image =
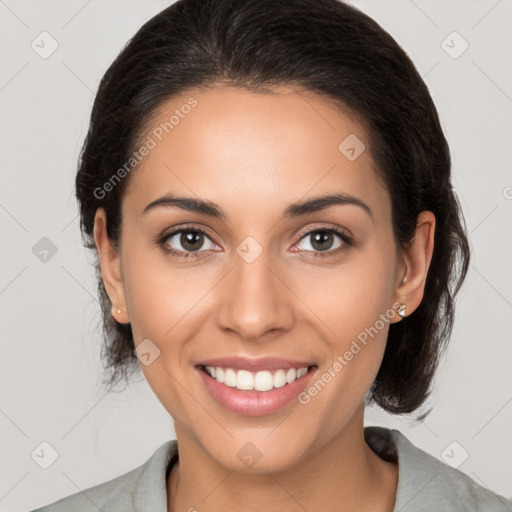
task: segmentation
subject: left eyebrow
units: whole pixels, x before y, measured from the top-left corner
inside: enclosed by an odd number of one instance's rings
[[[306,201],[291,203],[284,212],[283,218],[295,218],[323,210],[336,205],[354,205],[361,208],[374,220],[373,212],[368,205],[356,197],[345,193],[336,194],[317,197]],[[143,215],[155,208],[172,206],[224,220],[227,216],[220,206],[213,202],[197,198],[189,197],[179,197],[172,194],[166,194],[147,205],[142,212]]]
[[[361,208],[374,220],[373,212],[368,205],[358,198],[349,194],[343,193],[322,196],[302,202],[298,202],[290,204],[284,213],[283,218],[294,218],[323,210],[331,206],[338,205],[354,205]]]

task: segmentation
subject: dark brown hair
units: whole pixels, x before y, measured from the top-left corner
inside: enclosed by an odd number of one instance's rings
[[[107,212],[107,235],[117,245],[121,230],[120,203],[129,175],[106,192],[103,186],[130,158],[144,129],[164,102],[191,89],[207,88],[219,84],[243,87],[253,91],[270,91],[273,85],[291,85],[322,95],[363,121],[377,173],[387,186],[392,200],[393,231],[398,244],[405,248],[414,235],[418,213],[424,210],[432,211],[436,218],[435,245],[422,303],[410,317],[391,325],[383,361],[370,393],[371,399],[391,413],[408,413],[418,408],[426,399],[439,358],[453,328],[454,300],[467,272],[470,254],[463,217],[451,183],[451,163],[448,145],[441,128],[437,112],[427,88],[410,59],[394,39],[373,20],[358,9],[336,0],[179,0],[146,22],[124,48],[103,76],[94,102],[89,129],[81,154],[76,181],[76,194],[80,205],[82,233],[85,245],[94,249],[93,226],[95,211],[102,206]],[[130,325],[119,324],[111,317],[111,305],[96,264],[103,318],[105,341],[103,354],[109,385],[113,385],[138,367]]]

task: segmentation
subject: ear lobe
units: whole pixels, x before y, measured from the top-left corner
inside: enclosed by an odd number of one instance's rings
[[[423,297],[427,276],[431,261],[434,247],[435,222],[435,217],[433,213],[429,211],[423,211],[418,216],[414,238],[409,246],[403,250],[403,262],[405,270],[402,280],[396,289],[395,300],[398,304],[404,304],[408,317],[419,305]],[[395,315],[394,321],[399,321],[401,318],[397,315]]]
[[[94,239],[98,254],[103,281],[107,293],[112,303],[112,313],[116,321],[120,323],[129,323],[128,314],[126,310],[125,292],[121,269],[121,262],[119,252],[107,235],[107,219],[105,209],[99,208],[96,212],[94,222]]]

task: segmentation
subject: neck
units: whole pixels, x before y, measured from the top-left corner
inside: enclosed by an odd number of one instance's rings
[[[224,512],[243,510],[249,512],[265,510],[279,510],[285,512],[323,511],[328,510],[391,512],[394,505],[398,474],[398,465],[384,461],[373,452],[364,439],[363,412],[363,407],[343,431],[313,452],[305,456],[293,466],[279,472],[237,473],[215,462],[186,432],[176,427],[179,450],[179,462],[174,466],[169,478],[167,490],[168,494],[169,512],[188,511],[192,512],[204,510]]]

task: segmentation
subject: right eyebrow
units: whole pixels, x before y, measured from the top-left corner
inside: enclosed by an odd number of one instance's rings
[[[141,214],[144,214],[158,207],[174,206],[183,209],[190,211],[204,214],[216,218],[222,219],[226,218],[225,212],[217,205],[213,202],[201,199],[189,197],[179,197],[172,194],[167,194],[155,200],[146,206]]]

